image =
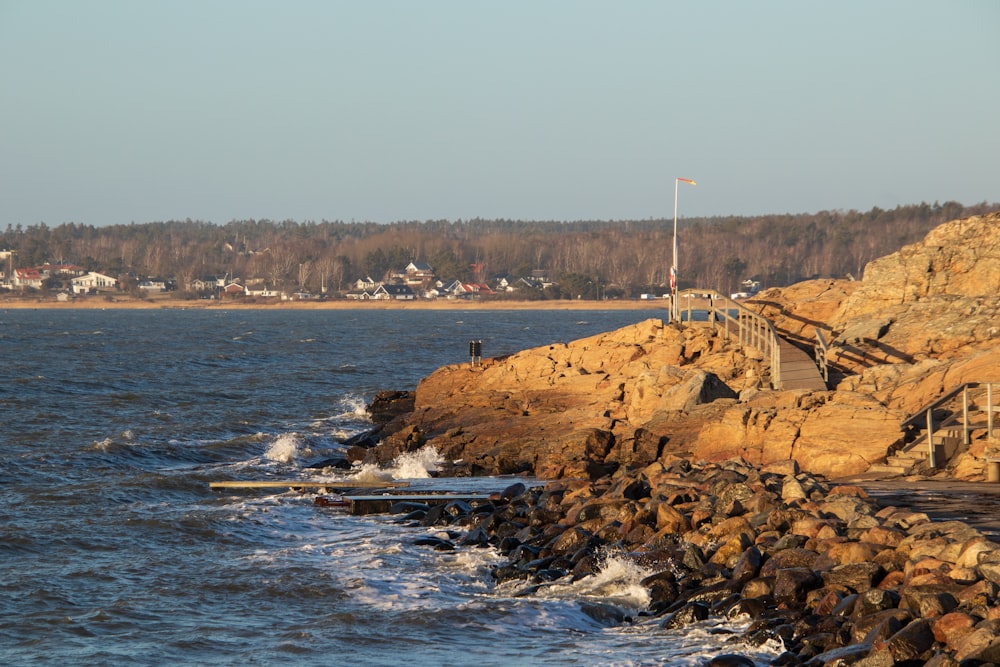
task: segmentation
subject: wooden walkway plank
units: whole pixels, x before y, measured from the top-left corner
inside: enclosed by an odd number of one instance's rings
[[[382,482],[339,481],[285,480],[235,480],[233,481],[222,481],[210,482],[209,486],[213,489],[232,488],[243,488],[247,489],[260,488],[312,488],[341,489],[347,490],[352,489],[363,489],[396,488],[406,487],[410,484],[404,481]]]
[[[812,390],[826,390],[827,387],[814,360],[805,352],[783,338],[779,338],[781,390],[793,389]]]

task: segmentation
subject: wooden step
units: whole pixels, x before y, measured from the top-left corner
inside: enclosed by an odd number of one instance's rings
[[[909,466],[891,465],[887,464],[877,464],[869,467],[867,472],[889,475],[905,475],[910,473],[912,468]]]

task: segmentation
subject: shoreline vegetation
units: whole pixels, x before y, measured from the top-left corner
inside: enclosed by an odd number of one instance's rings
[[[117,294],[111,297],[101,295],[78,298],[71,301],[58,301],[53,298],[10,296],[0,297],[0,309],[140,309],[285,310],[457,310],[630,310],[669,311],[669,299],[619,300],[416,300],[412,301],[392,300],[350,300],[346,299],[285,301],[271,300],[248,300],[244,298],[213,300],[193,300],[154,296],[143,298]]]

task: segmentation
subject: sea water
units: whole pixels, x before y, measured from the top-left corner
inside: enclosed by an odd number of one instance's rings
[[[599,573],[573,583],[555,582],[528,594],[517,581],[496,585],[489,572],[502,558],[490,549],[465,548],[440,553],[413,541],[437,530],[401,525],[393,515],[353,516],[290,490],[210,490],[210,481],[233,479],[335,479],[307,466],[343,452],[342,440],[367,429],[366,403],[382,389],[414,389],[419,379],[445,364],[466,363],[470,340],[481,340],[484,357],[580,338],[658,316],[649,310],[566,311],[208,310],[0,310],[0,664],[121,665],[479,665],[696,665],[719,653],[742,653],[765,665],[781,646],[748,647],[730,642],[741,623],[708,622],[669,632],[643,613],[649,598],[639,582],[648,572],[619,554],[607,553]],[[433,474],[442,461],[433,450],[423,450],[367,475],[408,481],[414,490],[500,491],[511,479],[443,479]]]

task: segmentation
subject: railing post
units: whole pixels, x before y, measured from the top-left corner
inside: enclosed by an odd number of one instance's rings
[[[937,465],[936,464],[933,440],[933,424],[932,409],[928,409],[926,413],[926,418],[927,440],[929,452],[929,461],[932,469],[936,469]]]
[[[994,413],[993,398],[992,389],[993,383],[991,382],[987,384],[988,430],[988,439],[992,442],[993,435]]]
[[[970,445],[969,426],[969,387],[967,383],[963,390],[963,445]]]

